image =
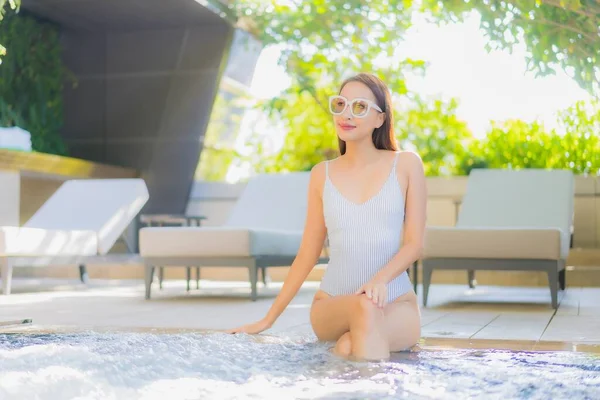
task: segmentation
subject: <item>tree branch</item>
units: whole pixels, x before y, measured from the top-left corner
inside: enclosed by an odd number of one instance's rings
[[[586,9],[592,9],[592,6],[586,7],[575,8],[571,7],[572,8],[567,8],[561,5],[560,1],[552,0],[542,0],[542,4],[543,4],[572,12],[582,16],[584,16],[595,19],[598,19],[599,17],[598,13],[600,12],[600,9],[597,9],[591,13],[587,12]]]
[[[570,25],[566,25],[550,20],[543,18],[536,18],[534,19],[524,18],[520,16],[515,16],[513,20],[519,20],[528,23],[544,24],[549,25],[575,33],[581,35],[589,40],[590,43],[596,43],[600,42],[600,35],[595,36],[574,27]]]

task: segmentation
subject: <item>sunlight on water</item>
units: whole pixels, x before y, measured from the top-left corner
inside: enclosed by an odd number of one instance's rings
[[[464,350],[456,351],[425,351],[395,354],[391,361],[383,363],[359,363],[340,360],[328,352],[329,345],[314,342],[313,338],[288,338],[262,337],[260,341],[246,335],[206,334],[142,334],[134,333],[90,334],[0,335],[0,398],[71,399],[255,399],[262,398],[285,399],[398,399],[461,399],[474,398],[497,399],[546,399],[553,398],[600,399],[600,360],[597,356],[580,353],[553,352],[539,353]]]

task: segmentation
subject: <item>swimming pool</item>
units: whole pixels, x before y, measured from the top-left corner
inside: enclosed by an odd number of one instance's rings
[[[341,360],[329,353],[328,345],[315,342],[313,337],[293,338],[265,336],[258,339],[244,335],[228,335],[221,333],[195,333],[173,334],[147,333],[63,333],[59,334],[0,334],[0,399],[215,399],[396,399],[400,398],[421,399],[600,399],[600,358],[594,354],[565,352],[524,352],[489,350],[427,350],[395,354],[388,363],[360,363]]]

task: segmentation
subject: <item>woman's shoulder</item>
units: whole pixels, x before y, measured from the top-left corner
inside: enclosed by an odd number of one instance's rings
[[[310,178],[311,184],[318,187],[322,186],[325,180],[326,174],[327,165],[330,160],[326,160],[318,163],[313,166],[310,171]]]
[[[398,150],[394,152],[398,158],[399,163],[400,162],[409,163],[422,163],[422,160],[419,154],[414,151],[410,150]]]
[[[423,162],[419,154],[414,151],[408,150],[400,150],[395,152],[398,158],[397,167],[397,171],[403,171],[408,173],[415,170],[423,170]]]

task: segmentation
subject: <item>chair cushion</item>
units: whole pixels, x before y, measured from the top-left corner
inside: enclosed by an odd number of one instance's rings
[[[569,234],[572,225],[574,189],[574,177],[571,171],[561,170],[525,169],[519,170],[497,169],[474,169],[469,175],[466,192],[462,204],[456,225],[463,227],[505,227],[558,228]]]
[[[566,259],[568,252],[568,246],[563,246],[561,242],[567,238],[560,229],[554,228],[483,228],[453,227],[430,227],[426,229],[424,258],[473,258],[496,259],[540,259],[553,260]]]
[[[232,228],[226,227],[145,227],[140,230],[139,237],[140,256],[145,257],[245,257],[266,255],[281,256],[295,256],[299,249],[302,236],[302,232],[277,230]]]
[[[98,241],[98,254],[107,254],[148,200],[149,196],[145,182],[141,179],[83,179],[66,181],[59,188],[23,226],[30,228],[39,228],[53,230],[94,231]]]
[[[74,255],[83,256],[97,255],[98,242],[96,232],[91,231],[73,230],[51,230],[35,228],[15,227],[0,227],[0,256],[70,256]]]
[[[272,174],[257,175],[250,180],[233,208],[229,217],[224,225],[231,228],[258,229],[292,231],[303,231],[305,222],[307,210],[308,189],[310,178],[310,172],[296,172],[292,173]]]

